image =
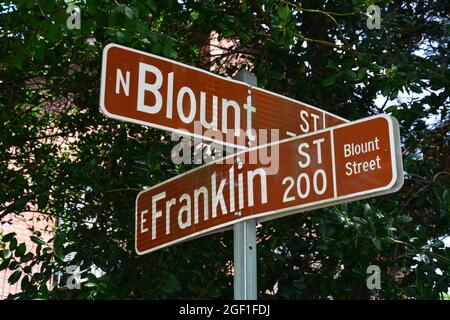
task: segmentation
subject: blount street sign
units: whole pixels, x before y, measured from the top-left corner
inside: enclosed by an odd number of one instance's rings
[[[347,120],[307,104],[254,87],[242,82],[222,77],[203,70],[140,51],[114,44],[108,44],[103,52],[100,100],[100,108],[105,115],[112,118],[187,135],[208,141],[212,141],[231,147],[244,148],[268,143],[289,137],[311,132],[348,122]],[[268,130],[279,129],[279,136],[267,141],[257,141],[259,130]]]
[[[218,231],[243,220],[256,218],[260,221],[276,218],[285,215],[397,191],[403,185],[403,174],[398,125],[396,120],[390,116],[380,115],[274,143],[246,150],[203,166],[171,179],[139,193],[136,200],[136,253],[143,254],[183,241]],[[271,153],[270,163],[266,160]]]

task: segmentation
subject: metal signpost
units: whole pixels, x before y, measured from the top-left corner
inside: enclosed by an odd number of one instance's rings
[[[256,219],[250,219],[245,221],[235,224],[233,230],[233,251],[234,273],[234,300],[257,300],[257,254],[256,231],[257,222]],[[241,69],[234,79],[244,82],[253,87],[256,87],[257,83],[257,79],[255,75],[245,69]]]

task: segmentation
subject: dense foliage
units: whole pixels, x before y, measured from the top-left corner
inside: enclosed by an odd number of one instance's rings
[[[0,235],[0,269],[16,270],[9,279],[12,284],[21,280],[22,291],[15,298],[194,298],[233,298],[233,277],[229,271],[232,258],[232,232],[221,233],[167,248],[144,256],[137,256],[134,251],[134,200],[139,191],[190,168],[171,163],[170,152],[173,145],[163,132],[106,118],[99,112],[98,101],[102,49],[107,43],[114,42],[170,58],[205,69],[221,64],[220,72],[231,77],[238,69],[225,63],[237,55],[245,58],[258,79],[259,86],[306,102],[353,120],[379,113],[393,114],[401,124],[405,178],[405,185],[399,193],[300,214],[265,223],[258,230],[258,286],[260,299],[336,299],[377,297],[384,299],[410,298],[440,299],[450,283],[450,250],[442,241],[450,226],[449,88],[448,47],[450,32],[446,1],[419,0],[413,1],[316,0],[294,1],[257,0],[223,1],[214,0],[76,1],[81,10],[81,29],[68,29],[66,25],[68,1],[38,0],[17,0],[0,2],[0,175],[0,218],[4,224],[7,217],[28,210],[38,211],[58,221],[54,238],[47,244],[37,230],[33,238],[38,250],[33,253],[19,243],[13,233]],[[63,286],[47,289],[46,283],[55,272],[62,272],[61,285],[70,276],[64,269],[69,265],[79,265],[86,280],[80,290],[69,290]],[[204,48],[213,30],[222,38],[236,39],[235,45],[219,55],[206,60]],[[366,286],[366,267],[374,264],[381,267],[381,290],[368,290]],[[366,7],[375,2],[381,9],[381,29],[368,29]],[[41,272],[33,273],[18,263],[41,264]],[[91,269],[94,264],[105,274],[95,276]],[[71,252],[77,252],[72,261],[64,258]]]

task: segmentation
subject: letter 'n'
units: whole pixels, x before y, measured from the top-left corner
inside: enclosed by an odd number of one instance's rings
[[[126,71],[126,81],[122,73],[122,70],[118,69],[117,68],[116,77],[116,85],[115,92],[116,94],[120,94],[120,87],[122,87],[124,92],[126,96],[129,96],[130,76],[130,72],[128,71]]]

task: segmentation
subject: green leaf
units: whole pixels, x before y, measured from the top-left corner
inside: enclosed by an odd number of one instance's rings
[[[59,25],[53,23],[49,20],[45,20],[43,23],[43,37],[48,41],[51,43],[55,42],[61,35],[62,34]]]
[[[16,249],[17,247],[17,239],[15,238],[13,238],[10,240],[9,249],[12,251]]]
[[[191,13],[191,17],[193,20],[197,20],[199,18],[199,14],[198,11],[193,10]]]
[[[30,287],[30,283],[29,276],[26,275],[22,278],[21,283],[21,288],[23,291],[27,291]]]
[[[123,11],[123,12],[128,19],[133,19],[138,17],[138,15],[134,8],[128,6],[124,6]]]
[[[179,283],[177,278],[172,274],[170,273],[166,273],[166,280],[164,283],[164,291],[170,293],[174,292],[180,289]]]
[[[347,80],[351,80],[353,81],[357,80],[358,77],[357,77],[356,73],[350,70],[345,70],[342,72]]]
[[[346,58],[342,63],[342,70],[346,70],[350,69],[354,62],[354,59],[352,58]]]
[[[12,240],[16,235],[16,233],[14,232],[10,232],[12,233],[9,233],[5,235],[2,236],[1,240],[4,242],[8,242]]]
[[[241,3],[241,9],[242,13],[245,13],[247,10],[247,0],[242,0]]]
[[[371,239],[376,248],[380,251],[382,250],[381,243],[380,239],[379,239],[376,237],[372,237]]]
[[[397,98],[398,94],[398,90],[393,90],[391,93],[389,98],[391,99],[389,100],[395,100]]]
[[[57,257],[61,259],[64,259],[65,255],[64,254],[64,244],[66,236],[67,235],[63,232],[57,234],[54,241],[54,252]]]
[[[416,286],[418,290],[419,294],[419,297],[424,298],[426,298],[426,286],[425,288],[426,277],[423,271],[422,271],[420,267],[416,268]]]
[[[37,244],[43,245],[47,243],[42,239],[36,236],[30,236],[31,241]]]
[[[20,264],[16,261],[11,261],[9,265],[9,269],[11,270],[15,270],[19,268]]]
[[[381,94],[386,97],[387,96],[389,95],[391,88],[389,85],[389,84],[386,83],[382,88],[381,90]]]
[[[0,264],[0,271],[7,269],[9,265],[10,261],[9,259],[3,259],[3,260]]]
[[[48,284],[44,283],[39,287],[39,293],[42,298],[47,298],[48,296],[48,290],[47,285]]]
[[[360,54],[357,59],[363,64],[366,65],[372,64],[370,63],[372,62],[368,55]]]
[[[15,256],[18,257],[22,257],[24,255],[26,251],[26,247],[25,243],[20,243],[20,244],[15,251]]]
[[[166,46],[163,47],[163,55],[165,56],[173,59],[176,58],[176,52],[173,47],[171,47],[166,45]]]
[[[278,8],[277,13],[278,18],[285,24],[288,22],[291,17],[291,13],[289,8],[288,5],[282,6],[281,4]]]
[[[4,249],[2,253],[3,258],[5,259],[9,259],[11,256],[12,255],[10,250],[8,249]]]
[[[146,3],[149,8],[153,11],[156,12],[158,8],[157,7],[154,0],[146,0]]]
[[[274,70],[270,72],[270,75],[272,79],[279,80],[283,80],[284,76],[280,71]]]
[[[20,278],[22,273],[20,270],[17,270],[13,273],[12,273],[8,279],[8,282],[12,285],[16,283]]]
[[[419,93],[419,94],[423,92],[422,88],[418,87],[420,86],[415,85],[411,85],[410,87],[411,91],[413,91],[415,93]]]
[[[397,111],[398,107],[397,105],[394,105],[390,106],[387,108],[385,110],[386,113],[392,113],[396,111]]]
[[[83,285],[85,287],[92,288],[97,287],[97,284],[92,282],[88,282]]]
[[[338,66],[337,65],[333,60],[329,59],[328,58],[327,65],[326,67],[333,70],[337,70]]]
[[[352,218],[352,219],[360,224],[367,224],[367,220],[364,219],[356,216]]]
[[[24,60],[23,54],[17,53],[11,58],[10,62],[12,66],[13,67],[18,69],[22,69],[23,60]]]
[[[25,195],[21,197],[14,202],[14,206],[16,210],[24,210],[26,205],[30,200],[32,197],[29,195]]]
[[[235,35],[235,31],[231,30],[225,30],[222,32],[222,36],[225,38],[231,37]]]
[[[367,69],[365,68],[360,68],[357,73],[357,80],[359,80],[363,79],[366,74]]]
[[[330,76],[324,80],[322,84],[327,87],[333,85],[335,82],[338,76],[338,74],[336,74],[331,76]]]
[[[20,258],[20,261],[24,263],[30,261],[34,256],[34,254],[30,252],[26,254]]]
[[[249,43],[251,42],[251,38],[250,37],[247,33],[241,32],[239,32],[238,35],[242,42],[245,43]]]

